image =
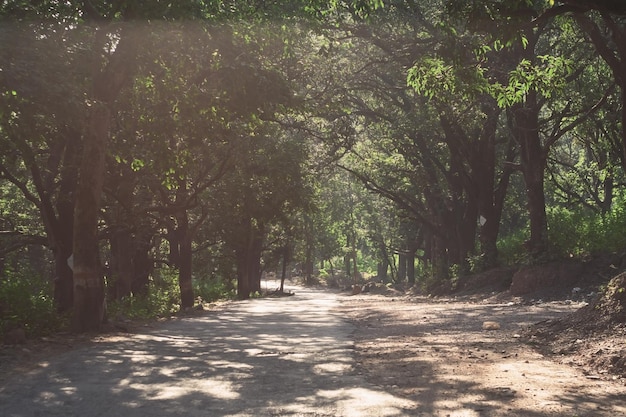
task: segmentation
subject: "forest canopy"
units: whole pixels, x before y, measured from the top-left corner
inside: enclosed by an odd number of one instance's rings
[[[234,1],[159,2],[0,1],[0,250],[0,334],[18,326],[35,333],[52,330],[68,319],[76,332],[97,330],[116,310],[154,316],[192,307],[203,300],[235,296],[245,299],[263,292],[262,277],[302,275],[307,283],[361,284],[367,280],[430,290],[454,291],[472,274],[495,268],[625,252],[626,84],[626,8],[618,1],[403,1],[399,0],[254,2]]]

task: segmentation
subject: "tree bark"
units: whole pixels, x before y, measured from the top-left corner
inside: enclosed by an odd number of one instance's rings
[[[401,251],[401,252],[398,253],[398,266],[397,281],[400,282],[404,282],[407,278],[407,258],[405,253]]]
[[[93,50],[94,72],[92,76],[92,88],[88,111],[82,161],[79,172],[74,218],[73,243],[74,271],[74,307],[72,323],[73,329],[78,332],[98,331],[105,317],[106,304],[103,272],[100,264],[98,246],[98,224],[105,167],[105,156],[111,124],[111,107],[124,85],[131,80],[136,47],[134,37],[129,31],[130,26],[126,26],[120,33],[120,39],[114,52],[109,55],[108,60],[103,59],[105,47],[109,40],[109,29],[97,28]]]
[[[179,270],[179,285],[181,297],[181,308],[184,309],[193,307],[194,301],[194,297],[192,281],[192,264],[193,260],[192,247],[192,239],[189,227],[187,212],[185,211],[178,216],[178,226],[177,228],[180,239],[179,244],[179,262],[178,266]]]
[[[415,249],[410,249],[407,254],[406,257],[406,265],[407,281],[410,285],[414,285],[416,281],[415,266]]]
[[[282,268],[281,275],[280,288],[279,290],[281,293],[284,292],[284,286],[285,280],[287,276],[287,267],[290,261],[291,255],[290,245],[287,242],[282,249]]]
[[[388,282],[389,257],[386,246],[382,241],[379,245],[380,259],[377,266],[377,276],[379,280],[384,283]]]
[[[109,275],[107,280],[109,296],[113,299],[119,300],[130,295],[132,290],[133,264],[133,252],[132,248],[133,244],[132,237],[129,229],[121,225],[111,231],[111,236],[109,240],[111,252],[111,261],[109,267]]]
[[[151,233],[149,230],[145,230],[141,229],[135,234],[133,249],[134,253],[133,258],[133,279],[131,285],[132,292],[136,295],[142,295],[144,296],[148,294],[149,280],[150,273],[152,272],[152,262],[150,258],[151,242],[150,244]]]
[[[526,192],[530,224],[530,238],[526,243],[526,247],[530,256],[537,259],[548,249],[547,218],[545,207],[544,174],[548,157],[542,146],[539,131],[539,108],[535,91],[528,92],[526,103],[515,106],[512,110],[514,133],[520,148],[520,156],[521,168],[526,187]]]
[[[238,279],[237,286],[238,299],[248,299],[253,292],[261,290],[260,282],[261,274],[261,260],[264,231],[262,226],[256,226],[251,218],[247,217],[244,221],[245,236],[240,242],[235,251],[237,268],[237,275]]]
[[[98,331],[105,317],[105,300],[103,275],[99,257],[98,238],[98,224],[104,173],[106,145],[110,128],[111,113],[107,104],[102,102],[93,102],[89,111],[88,128],[85,140],[82,163],[80,169],[80,176],[76,196],[73,243],[74,277],[74,306],[73,329],[78,332]]]

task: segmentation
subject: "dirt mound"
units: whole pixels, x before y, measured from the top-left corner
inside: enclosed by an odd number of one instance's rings
[[[536,324],[527,329],[525,336],[528,342],[537,346],[545,354],[560,355],[565,361],[583,367],[587,373],[599,375],[606,374],[622,377],[626,377],[626,273],[621,273],[612,279],[607,285],[605,290],[586,306],[569,315],[557,320],[550,320]]]
[[[568,259],[540,265],[529,265],[520,267],[515,273],[512,278],[510,289],[511,294],[515,296],[531,296],[536,298],[553,299],[569,296],[572,289],[578,288],[581,294],[596,291],[599,286],[607,283],[610,278],[621,272],[626,270],[626,254],[606,254],[582,259]]]

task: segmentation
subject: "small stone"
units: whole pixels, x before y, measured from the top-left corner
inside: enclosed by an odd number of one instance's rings
[[[484,330],[499,330],[501,327],[499,323],[494,321],[485,321],[484,323],[483,321],[482,328]]]

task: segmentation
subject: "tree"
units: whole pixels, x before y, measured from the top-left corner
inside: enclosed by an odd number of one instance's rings
[[[73,123],[82,113],[81,105],[75,97],[84,84],[86,75],[82,68],[85,58],[79,48],[70,53],[64,44],[75,45],[76,39],[70,37],[64,39],[58,25],[53,23],[48,25],[20,24],[12,22],[3,26],[1,35],[4,40],[2,49],[3,61],[8,64],[3,68],[2,91],[2,118],[0,132],[6,156],[1,163],[2,177],[13,184],[39,212],[47,246],[52,250],[55,260],[54,294],[57,307],[61,313],[71,309],[73,301],[73,280],[68,261],[72,253],[72,237],[74,197],[77,182],[78,160],[82,147],[81,129]]]

